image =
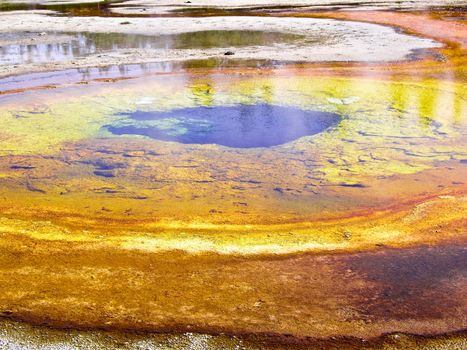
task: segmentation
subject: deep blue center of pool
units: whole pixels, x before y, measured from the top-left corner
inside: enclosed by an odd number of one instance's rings
[[[143,135],[157,140],[178,142],[185,144],[216,144],[229,147],[238,148],[268,147],[280,145],[297,139],[301,137],[317,134],[336,124],[342,119],[338,114],[267,104],[256,104],[252,105],[240,104],[231,106],[200,107],[177,109],[165,112],[155,111],[151,112],[143,111],[121,114],[122,117],[127,117],[117,124],[106,126],[110,132],[117,135]]]

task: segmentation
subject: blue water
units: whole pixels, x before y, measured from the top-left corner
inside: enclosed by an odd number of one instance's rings
[[[118,135],[143,135],[157,140],[178,142],[185,144],[216,144],[229,147],[238,148],[268,147],[280,145],[302,137],[317,134],[338,123],[342,119],[339,115],[331,113],[306,110],[302,110],[298,108],[266,104],[256,104],[252,105],[240,104],[233,106],[199,107],[179,109],[166,112],[155,111],[151,112],[139,111],[119,115],[128,118],[115,125],[108,125],[107,129],[112,133]]]

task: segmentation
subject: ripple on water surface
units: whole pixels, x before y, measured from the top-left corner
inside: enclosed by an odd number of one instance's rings
[[[466,133],[464,91],[461,85],[425,81],[421,84],[401,81],[382,81],[354,78],[297,77],[220,74],[207,75],[173,74],[124,80],[112,83],[99,83],[2,96],[0,118],[3,127],[0,142],[3,157],[0,166],[5,175],[0,180],[2,188],[24,193],[24,200],[31,204],[31,192],[40,200],[59,198],[61,208],[86,202],[89,215],[119,216],[131,212],[135,219],[143,217],[190,222],[197,220],[213,223],[279,223],[302,222],[313,218],[334,217],[347,210],[380,208],[404,198],[414,199],[427,193],[439,193],[440,185],[446,186],[443,195],[463,187]]]

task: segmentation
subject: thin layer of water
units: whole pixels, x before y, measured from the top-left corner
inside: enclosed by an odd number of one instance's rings
[[[251,46],[267,46],[277,43],[287,43],[304,41],[304,36],[286,33],[248,30],[207,30],[169,35],[145,35],[110,33],[44,33],[0,33],[0,64],[8,64],[13,65],[20,64],[61,62],[98,53],[115,51],[125,49],[156,50],[225,48]]]
[[[14,173],[16,177],[7,176],[2,180],[8,188],[19,187],[28,192],[52,194],[58,177],[66,190],[59,200],[73,202],[76,194],[83,193],[102,206],[100,187],[92,184],[103,181],[118,194],[109,196],[106,208],[114,208],[116,197],[134,198],[133,212],[141,210],[141,215],[152,217],[153,204],[157,203],[158,218],[191,221],[194,216],[210,222],[298,222],[323,216],[323,207],[327,208],[327,215],[347,210],[381,207],[400,197],[419,198],[428,192],[437,192],[441,181],[425,178],[422,186],[417,174],[432,169],[446,173],[442,183],[449,192],[462,187],[461,174],[442,170],[448,164],[455,169],[464,168],[465,150],[465,102],[461,99],[462,87],[455,84],[426,82],[426,87],[409,82],[393,81],[374,81],[358,78],[331,78],[303,76],[245,76],[232,74],[202,75],[182,74],[149,76],[112,83],[98,83],[13,95],[3,95],[2,106],[4,165],[7,174]],[[43,162],[44,152],[55,154],[54,165]],[[405,176],[410,176],[403,191],[394,184]],[[34,179],[24,182],[19,174],[25,172]],[[157,181],[161,187],[156,189],[150,184]],[[94,209],[85,209],[93,216]],[[49,132],[37,134],[37,129]],[[88,181],[74,182],[85,177]]]
[[[423,1],[419,0],[411,1],[390,1],[386,0],[370,1],[334,0],[312,2],[287,0],[254,2],[242,1],[231,2],[228,6],[221,2],[206,1],[186,2],[178,4],[171,2],[159,2],[153,3],[141,0],[141,1],[110,0],[106,1],[65,1],[61,2],[49,1],[35,1],[5,1],[0,4],[0,12],[13,11],[24,11],[47,10],[55,11],[60,15],[84,16],[119,17],[190,16],[247,15],[251,13],[298,12],[302,11],[339,10],[365,10],[369,9],[400,10],[423,9],[430,7],[443,8],[447,6],[445,1],[439,0]],[[461,6],[466,3],[463,1],[450,4],[450,6]]]

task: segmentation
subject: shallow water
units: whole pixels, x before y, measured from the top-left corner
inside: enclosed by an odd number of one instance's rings
[[[311,3],[300,1],[287,3],[277,2],[242,2],[230,6],[217,2],[184,2],[177,4],[170,2],[157,2],[153,4],[143,1],[108,0],[95,2],[65,1],[54,3],[54,1],[21,1],[1,1],[0,6],[0,12],[13,11],[24,11],[47,10],[55,11],[59,15],[81,16],[124,17],[187,16],[222,16],[240,14],[248,15],[250,13],[274,13],[316,11],[329,10],[333,11],[350,10],[366,10],[370,9],[381,10],[403,10],[435,8],[447,8],[462,10],[462,6],[465,6],[465,1],[448,2],[440,0],[421,1],[423,0],[401,1],[381,0],[375,1],[333,0],[315,1]]]
[[[244,259],[212,261],[204,264],[215,270],[212,274],[196,264],[196,260],[186,255],[178,258],[166,256],[175,266],[164,272],[170,275],[175,269],[184,292],[176,301],[181,306],[190,305],[190,293],[198,293],[197,285],[210,282],[217,277],[217,284],[223,285],[226,278],[231,284],[230,288],[214,290],[216,297],[213,301],[221,310],[215,313],[220,318],[225,304],[234,303],[241,307],[248,305],[247,301],[231,297],[235,295],[249,299],[245,287],[255,287],[258,299],[267,297],[300,300],[300,304],[293,304],[290,310],[281,302],[272,307],[273,301],[263,302],[260,308],[267,308],[270,315],[286,323],[292,322],[280,313],[286,311],[290,314],[315,306],[314,319],[326,320],[325,311],[332,312],[334,305],[329,305],[329,301],[339,297],[340,312],[345,312],[342,323],[355,319],[370,328],[380,317],[389,320],[394,319],[402,323],[425,318],[440,319],[462,313],[463,301],[459,295],[467,282],[465,267],[467,261],[466,248],[454,245],[450,247],[422,247],[407,249],[383,249],[378,252],[357,253],[348,255],[336,254],[325,256],[306,255],[266,261],[259,259],[248,264]],[[192,332],[176,333],[132,333],[115,330],[65,330],[25,324],[8,320],[0,320],[0,345],[4,350],[95,349],[148,349],[212,350],[225,349],[233,350],[244,349],[252,350],[269,349],[282,350],[297,349],[303,350],[334,349],[350,349],[463,349],[467,343],[464,331],[438,336],[416,336],[394,332],[369,341],[356,337],[319,339],[315,338],[304,338],[299,341],[273,333],[253,335],[232,336],[212,330],[212,335],[196,333],[196,327]],[[130,274],[119,282],[120,287],[133,289],[137,300],[144,300],[143,294],[147,293],[154,297],[163,298],[163,293],[144,284],[141,272],[136,276]],[[91,293],[89,301],[97,297],[88,286],[96,283],[85,275],[76,284]],[[95,261],[85,262],[86,256],[78,262],[86,266],[73,266],[100,277],[98,270],[91,267]],[[162,263],[156,260],[152,269],[143,273],[153,277],[165,271]],[[47,288],[47,284],[39,280],[30,292],[40,288]],[[120,269],[131,263],[120,257]],[[168,292],[173,294],[174,280],[170,279]],[[198,283],[191,281],[190,273],[197,273]],[[239,315],[248,313],[240,309],[235,316],[241,322]],[[66,269],[59,267],[53,271],[65,273]],[[277,276],[288,283],[279,283]],[[8,283],[8,290],[13,290],[13,285]],[[251,306],[259,314],[258,306]],[[133,263],[142,261],[137,256]]]
[[[160,35],[156,36],[144,35],[109,33],[53,33],[0,33],[0,65],[13,65],[31,63],[49,63],[67,61],[88,55],[125,49],[144,49],[151,50],[228,48],[235,47],[271,45],[277,43],[305,42],[304,36],[277,32],[242,30],[211,30],[169,35]],[[13,43],[21,40],[21,44]]]
[[[130,208],[137,216],[151,217],[157,202],[157,220],[170,220],[237,223],[285,223],[305,221],[309,218],[338,215],[340,211],[383,207],[391,204],[397,197],[399,201],[423,197],[427,191],[436,193],[442,182],[430,172],[445,172],[444,167],[453,167],[452,177],[445,173],[446,191],[462,187],[463,162],[466,158],[466,139],[465,102],[462,97],[463,87],[454,83],[426,81],[424,85],[401,81],[278,75],[269,76],[218,74],[213,75],[181,73],[169,75],[152,76],[109,83],[104,82],[3,96],[1,114],[5,136],[0,144],[7,176],[0,180],[5,186],[22,188],[27,193],[39,188],[49,199],[58,194],[62,205],[73,207],[79,196],[86,195],[86,199],[113,211],[99,211],[99,216],[119,215]],[[120,209],[119,198],[134,198]],[[32,169],[8,168],[12,165],[31,165]],[[101,187],[111,189],[104,198],[100,195]],[[52,156],[54,165],[42,159],[45,154]],[[91,215],[96,209],[82,209]],[[404,184],[396,188],[394,180]],[[35,133],[37,129],[50,132]]]
[[[418,55],[416,60],[391,63],[351,63],[293,64],[263,60],[191,60],[28,74],[0,79],[0,317],[12,319],[0,321],[0,346],[9,349],[173,348],[178,349],[429,349],[465,347],[466,272],[467,152],[467,91],[462,29],[430,21],[437,16],[374,12],[370,17],[387,25],[392,16],[424,33],[436,33],[445,46]],[[83,33],[51,50],[45,46],[38,51],[53,53],[34,60],[61,60],[65,51],[80,57],[96,52],[141,47],[181,49],[270,44],[303,38],[255,31],[207,32],[159,37]],[[13,52],[11,57],[27,57],[17,65],[37,58]],[[334,14],[359,18],[359,14],[338,12]],[[3,41],[18,39],[4,34]]]

